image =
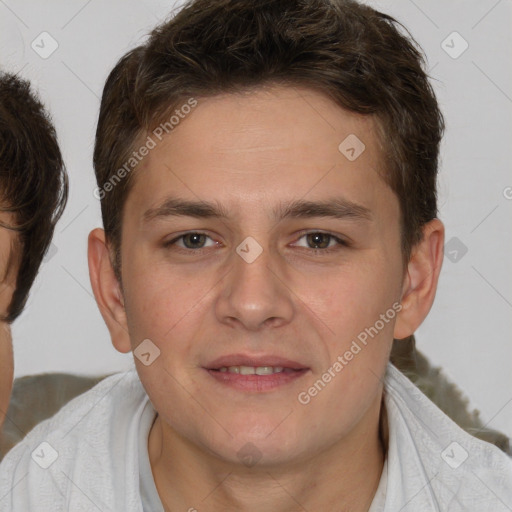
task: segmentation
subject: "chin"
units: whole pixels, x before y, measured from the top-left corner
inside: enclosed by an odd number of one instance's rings
[[[231,464],[241,464],[251,468],[257,465],[259,467],[269,467],[292,462],[302,455],[304,455],[304,444],[303,440],[295,438],[285,431],[278,433],[276,431],[268,435],[273,429],[263,431],[256,435],[253,430],[250,432],[246,431],[230,432],[234,438],[223,436],[223,439],[216,443],[215,440],[210,440],[210,449],[218,457]]]

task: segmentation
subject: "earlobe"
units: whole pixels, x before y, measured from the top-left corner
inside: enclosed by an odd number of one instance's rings
[[[121,287],[113,269],[108,246],[106,240],[104,230],[98,228],[90,232],[88,240],[88,257],[90,281],[97,304],[110,333],[113,344],[118,351],[125,353],[129,352],[131,348],[123,297]]]
[[[439,219],[434,219],[423,226],[423,239],[413,248],[404,279],[401,302],[402,308],[395,323],[394,338],[403,339],[413,334],[426,317],[432,306],[434,300],[443,259],[444,233],[444,226]]]

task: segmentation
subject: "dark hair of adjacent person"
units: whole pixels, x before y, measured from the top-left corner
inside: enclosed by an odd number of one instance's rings
[[[159,124],[169,119],[175,109],[192,97],[199,99],[227,93],[242,93],[273,85],[306,87],[323,94],[345,110],[374,117],[383,152],[383,178],[397,196],[401,211],[401,235],[404,264],[408,262],[412,247],[422,240],[422,226],[437,216],[436,182],[440,141],[444,130],[444,121],[424,67],[424,57],[416,42],[394,18],[351,0],[195,0],[187,2],[175,16],[152,31],[146,43],[130,51],[120,59],[108,77],[103,91],[94,151],[94,163],[97,183],[100,188],[125,164],[136,147]],[[120,239],[123,208],[137,173],[136,169],[124,179],[119,181],[101,200],[102,217],[107,238],[114,251],[114,268],[120,278]]]
[[[9,73],[0,72],[0,211],[13,214],[13,222],[9,224],[1,223],[2,227],[16,231],[18,235],[9,259],[12,265],[15,258],[18,269],[15,290],[4,321],[11,322],[21,313],[26,303],[30,289],[51,242],[54,228],[64,209],[68,194],[68,181],[55,130],[50,118],[37,96],[31,89],[29,82]]]

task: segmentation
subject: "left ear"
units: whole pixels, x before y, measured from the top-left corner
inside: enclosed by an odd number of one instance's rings
[[[401,300],[402,308],[397,317],[394,332],[394,338],[401,339],[411,336],[423,321],[429,312],[434,300],[443,259],[444,251],[444,224],[438,219],[433,219],[423,226],[423,239],[413,247],[403,283]]]

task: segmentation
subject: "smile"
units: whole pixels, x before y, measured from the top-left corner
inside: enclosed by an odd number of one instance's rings
[[[278,366],[260,366],[256,367],[248,366],[225,366],[218,369],[207,369],[209,375],[222,385],[246,392],[263,392],[272,391],[299,379],[310,370],[306,368],[298,369],[289,368]]]
[[[245,375],[270,375],[276,373],[280,373],[286,370],[291,371],[295,371],[290,368],[286,368],[279,366],[260,366],[256,367],[246,366],[232,366],[228,367],[221,367],[218,371]]]

